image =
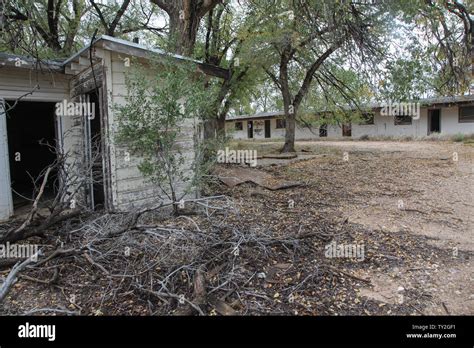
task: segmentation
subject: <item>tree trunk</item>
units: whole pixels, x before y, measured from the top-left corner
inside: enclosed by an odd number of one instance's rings
[[[217,136],[220,137],[224,137],[226,133],[225,128],[225,121],[226,113],[222,114],[221,114],[217,120],[217,128],[216,126]]]
[[[6,17],[4,7],[3,0],[0,0],[0,32],[3,31],[6,21]]]
[[[205,145],[203,155],[203,160],[206,162],[210,161],[214,158],[215,154],[213,150],[213,144],[216,138],[216,133],[217,123],[216,119],[208,119],[203,121],[203,136]]]
[[[200,22],[202,18],[218,4],[223,0],[204,0],[200,1],[192,0],[149,0],[153,3],[157,5],[167,13],[169,17],[169,47],[172,52],[186,56],[192,55],[195,44]]]
[[[217,123],[215,119],[208,119],[203,122],[203,136],[205,140],[214,139],[215,139],[216,135],[216,133]]]
[[[185,56],[191,56],[193,52],[196,40],[197,33],[201,18],[196,15],[192,8],[187,13],[179,11],[170,14],[170,32],[169,49],[174,53]]]
[[[285,138],[285,143],[281,151],[283,153],[295,152],[295,133],[296,119],[296,115],[297,111],[294,107],[291,113],[290,110],[290,106],[285,106],[285,114],[286,124],[285,131],[286,129]]]

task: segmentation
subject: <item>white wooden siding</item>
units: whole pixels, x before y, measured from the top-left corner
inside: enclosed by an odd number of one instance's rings
[[[6,115],[4,107],[4,101],[0,98],[0,221],[6,220],[13,214],[12,195],[11,196],[10,177],[9,160],[8,153],[8,147],[7,130]]]
[[[63,74],[33,69],[28,69],[8,67],[2,67],[0,70],[0,100],[12,101],[21,98],[21,101],[59,102],[68,99],[69,93],[69,83],[70,77]],[[8,155],[8,145],[7,138],[6,119],[3,113],[0,116],[0,220],[10,217],[13,213],[13,208],[11,194],[11,185]]]
[[[22,97],[21,101],[42,101],[55,102],[64,100],[69,98],[69,81],[70,77],[62,74],[49,72],[45,71],[43,72],[35,70],[23,69],[16,69],[4,67],[0,69],[0,98],[7,100],[16,99]],[[39,88],[35,88],[38,84]],[[25,94],[33,92],[27,95]]]
[[[148,179],[144,177],[138,168],[141,159],[131,155],[130,161],[125,161],[125,155],[128,151],[126,147],[117,145],[113,139],[114,149],[112,160],[114,189],[115,195],[115,207],[119,210],[124,210],[142,207],[143,206],[157,203],[163,195],[157,186]],[[126,72],[132,67],[125,67],[124,60],[127,56],[113,52],[107,52],[105,64],[111,68],[106,71],[111,75],[107,77],[107,83],[109,100],[109,125],[111,130],[116,131],[116,120],[113,114],[114,110],[111,106],[114,104],[120,105],[126,102],[125,98],[127,94],[126,83]],[[190,174],[190,166],[194,158],[194,144],[193,140],[194,130],[194,123],[192,119],[182,126],[182,134],[179,139],[178,143],[186,157],[187,161],[185,170]],[[179,193],[183,192],[185,185],[183,182],[178,188]],[[128,57],[131,59],[133,67],[132,57]]]

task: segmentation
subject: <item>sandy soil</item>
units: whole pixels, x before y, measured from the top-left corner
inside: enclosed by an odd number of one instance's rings
[[[58,248],[78,250],[94,241],[96,264],[79,253],[58,257],[27,273],[30,278],[20,278],[0,308],[0,314],[19,314],[42,308],[59,308],[85,315],[170,315],[180,311],[179,301],[157,300],[131,286],[138,281],[155,290],[161,285],[149,279],[168,279],[175,292],[190,298],[194,296],[192,276],[174,271],[184,264],[205,263],[207,289],[213,289],[212,296],[225,302],[224,311],[211,301],[201,306],[206,314],[229,312],[244,315],[292,314],[297,315],[474,315],[474,149],[473,145],[442,142],[399,142],[325,141],[297,143],[298,158],[289,160],[263,158],[258,160],[258,168],[248,168],[279,182],[298,181],[301,185],[279,190],[267,189],[255,182],[229,187],[218,181],[209,187],[208,196],[224,195],[232,200],[231,208],[207,218],[203,214],[189,215],[193,218],[149,216],[141,224],[180,227],[171,233],[148,235],[143,227],[112,238],[107,235],[123,225],[125,217],[96,214],[65,222],[48,233],[48,238],[38,240],[50,254]],[[364,246],[363,258],[327,257],[325,249],[332,242],[347,245]],[[259,155],[274,154],[281,145],[275,142],[241,143],[237,146],[258,149]],[[133,249],[138,245],[147,247],[125,257],[122,250],[125,244]],[[121,278],[132,270],[141,276]],[[234,244],[242,247],[237,257],[233,252]],[[149,268],[150,259],[159,260],[153,269]],[[207,242],[211,235],[218,240],[226,243]],[[206,232],[196,234],[196,225]],[[162,258],[155,254],[164,247]],[[6,268],[0,276],[8,274]]]
[[[300,142],[298,147],[310,149],[318,148],[318,152],[327,153],[327,157],[316,157],[310,161],[320,164],[320,171],[316,170],[314,180],[322,182],[329,180],[334,189],[333,194],[336,210],[351,222],[362,225],[370,229],[378,229],[391,233],[402,232],[427,237],[430,245],[447,251],[452,254],[452,262],[428,264],[421,260],[418,267],[396,267],[387,274],[368,269],[360,272],[360,276],[372,278],[373,287],[360,290],[362,295],[385,302],[403,301],[403,291],[415,286],[423,288],[431,299],[422,314],[474,314],[474,270],[472,259],[474,248],[474,147],[462,144],[421,142],[326,142]],[[337,172],[332,170],[328,163],[341,156]]]

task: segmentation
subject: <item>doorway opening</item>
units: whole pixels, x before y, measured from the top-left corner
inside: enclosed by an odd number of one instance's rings
[[[253,121],[248,121],[248,138],[251,139],[254,137],[253,125]]]
[[[342,135],[345,137],[351,137],[352,135],[352,133],[351,124],[344,124],[342,127]]]
[[[441,114],[440,109],[437,109],[433,110],[429,110],[428,115],[428,135],[432,134],[433,133],[440,133],[441,131]]]
[[[265,138],[271,138],[271,120],[265,120]]]
[[[94,110],[93,117],[86,117],[86,121],[88,124],[86,126],[86,161],[88,164],[88,168],[90,168],[91,182],[88,189],[88,198],[90,207],[95,210],[105,208],[105,195],[103,155],[101,114],[100,93],[101,93],[100,89],[96,89],[87,94],[86,95],[86,99]]]
[[[20,101],[13,107],[14,102],[7,103],[7,127],[10,173],[13,204],[14,210],[31,204],[42,182],[40,177],[49,166],[54,163],[56,159],[55,103],[49,102],[34,102]],[[49,175],[42,198],[45,200],[54,198],[57,175],[57,170],[52,170]],[[8,104],[12,107],[10,111]]]

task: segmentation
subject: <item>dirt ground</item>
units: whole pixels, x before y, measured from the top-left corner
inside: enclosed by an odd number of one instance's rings
[[[474,145],[445,142],[399,142],[322,141],[297,143],[298,157],[293,159],[263,158],[267,154],[276,154],[281,144],[274,142],[238,142],[230,147],[258,149],[258,168],[244,168],[248,178],[271,178],[276,182],[299,182],[297,186],[274,190],[274,183],[262,187],[255,183],[245,183],[230,187],[217,179],[203,195],[217,197],[203,210],[190,210],[183,216],[146,215],[130,230],[121,228],[130,224],[131,216],[116,214],[86,214],[53,227],[44,238],[30,241],[43,245],[47,259],[21,276],[0,308],[0,314],[115,315],[168,315],[172,314],[235,315],[474,315],[474,196]],[[327,247],[333,243],[360,247],[357,255],[328,256]],[[223,165],[223,169],[235,169],[235,165]],[[9,269],[3,269],[0,275],[7,276]],[[188,299],[195,307],[186,307]],[[56,256],[59,247],[64,252]]]
[[[377,230],[395,238],[400,233],[423,237],[427,240],[426,247],[435,250],[442,249],[452,256],[447,260],[436,262],[421,258],[414,264],[404,265],[380,272],[376,269],[359,269],[358,276],[372,280],[372,286],[360,289],[360,295],[386,303],[404,300],[401,295],[407,289],[422,288],[428,300],[421,314],[474,314],[474,269],[472,259],[474,252],[474,147],[457,143],[439,142],[367,142],[327,141],[322,142],[298,142],[297,148],[305,157],[317,152],[313,159],[288,165],[284,170],[295,179],[302,179],[319,193],[314,196],[325,208],[326,214],[337,215],[351,223],[358,224],[369,230]],[[266,143],[256,145],[264,152],[274,148],[276,144]],[[263,163],[266,167],[272,163]],[[370,252],[370,243],[367,248]]]

